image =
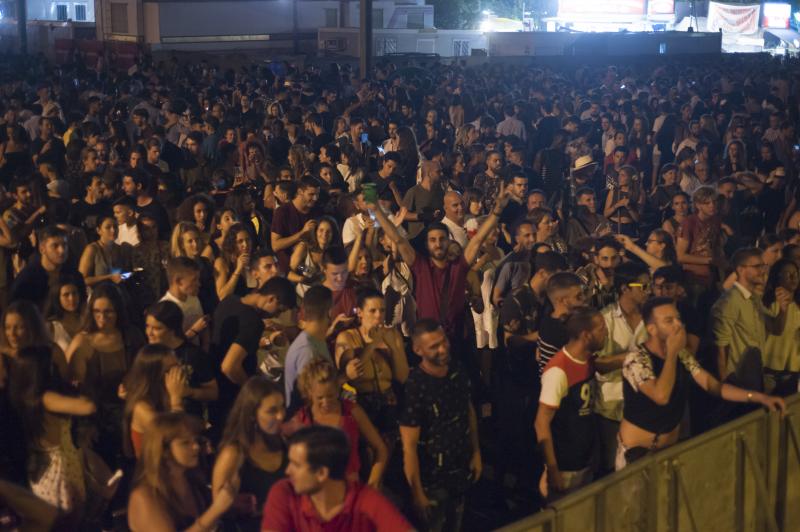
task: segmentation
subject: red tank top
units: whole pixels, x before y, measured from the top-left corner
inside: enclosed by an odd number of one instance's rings
[[[339,424],[339,428],[344,431],[348,437],[350,444],[350,453],[348,461],[346,473],[349,478],[353,474],[357,476],[361,468],[359,453],[359,441],[360,433],[357,422],[352,415],[352,411],[354,404],[352,401],[343,399],[341,402],[341,416]],[[297,412],[296,417],[300,425],[305,426],[310,426],[315,424],[312,416],[310,407],[306,406]]]

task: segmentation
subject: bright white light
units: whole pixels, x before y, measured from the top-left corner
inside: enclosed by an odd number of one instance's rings
[[[481,22],[480,27],[480,31],[483,32],[490,32],[494,30],[494,24],[489,20],[485,20]]]
[[[482,13],[484,16],[488,16],[491,15],[491,11],[487,10],[483,10]]]

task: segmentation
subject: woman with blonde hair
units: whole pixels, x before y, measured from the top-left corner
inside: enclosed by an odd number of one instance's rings
[[[454,145],[454,149],[463,151],[476,142],[480,136],[478,129],[472,123],[467,123],[457,129],[455,141]]]
[[[194,224],[187,222],[178,222],[173,230],[170,241],[170,254],[174,257],[188,257],[197,263],[200,269],[200,287],[198,294],[203,310],[206,314],[212,314],[219,301],[214,278],[214,269],[210,260],[201,254],[203,243],[203,235]]]
[[[301,144],[295,144],[289,149],[287,161],[291,169],[295,181],[299,181],[304,176],[311,173],[311,167],[308,148]]]
[[[213,530],[221,517],[232,505],[238,487],[228,482],[211,499],[207,486],[207,482],[199,467],[201,448],[199,441],[201,426],[199,421],[184,413],[173,412],[155,416],[150,428],[143,438],[142,451],[128,503],[128,525],[132,532],[170,532],[178,530],[193,532],[203,532]]]
[[[358,450],[360,437],[364,436],[373,452],[374,458],[367,483],[374,488],[379,489],[388,460],[388,450],[382,438],[362,407],[352,401],[340,399],[340,389],[339,374],[335,367],[328,360],[314,360],[304,367],[298,377],[298,388],[306,404],[295,415],[285,427],[284,434],[287,436],[303,427],[315,425],[331,426],[342,430],[347,434],[350,441],[350,455],[347,466],[347,481],[358,481],[361,464]]]

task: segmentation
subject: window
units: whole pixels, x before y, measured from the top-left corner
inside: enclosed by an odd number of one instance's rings
[[[397,43],[396,39],[392,38],[377,38],[375,42],[374,52],[376,56],[382,56],[388,54],[397,53]]]
[[[470,40],[453,40],[453,55],[457,57],[468,56],[471,54],[470,48]]]
[[[60,21],[67,21],[69,17],[68,16],[68,6],[64,4],[57,4],[56,7],[56,19]]]
[[[425,53],[429,54],[431,53],[435,53],[435,40],[431,39],[418,39],[417,42],[417,50],[416,48],[417,53]]]
[[[409,12],[407,16],[407,29],[424,29],[424,13],[420,10],[421,11]]]
[[[86,4],[75,4],[75,21],[86,21]]]
[[[128,30],[127,3],[112,2],[110,5],[111,19],[111,32],[115,34],[127,34]]]
[[[384,9],[372,9],[372,25],[374,29],[384,29],[383,20]]]
[[[334,8],[324,8],[325,16],[325,28],[335,28],[339,26],[338,21],[338,9]]]

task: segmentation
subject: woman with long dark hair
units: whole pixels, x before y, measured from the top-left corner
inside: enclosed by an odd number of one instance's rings
[[[247,277],[249,268],[250,255],[253,250],[252,236],[242,223],[237,223],[230,227],[222,243],[221,254],[215,261],[214,265],[217,294],[220,300],[231,294],[242,296],[246,294],[248,289]]]
[[[79,269],[85,280],[87,286],[92,286],[104,281],[111,281],[118,284],[122,281],[121,273],[130,272],[131,262],[129,248],[116,243],[118,228],[116,219],[112,216],[101,216],[96,229],[98,239],[87,246],[80,258]]]
[[[380,432],[385,434],[393,432],[396,427],[396,411],[398,402],[395,390],[406,381],[409,371],[402,335],[393,327],[385,327],[386,306],[383,294],[375,289],[363,289],[358,292],[357,306],[358,326],[341,332],[336,339],[335,357],[338,367],[343,368],[353,359],[358,359],[363,369],[361,376],[350,383],[356,389],[358,402],[365,410],[369,419],[373,421]]]
[[[192,532],[204,532],[214,529],[218,521],[233,503],[236,488],[228,482],[211,498],[207,488],[207,482],[200,468],[201,447],[199,441],[201,426],[199,421],[185,413],[172,412],[157,415],[153,420],[150,428],[143,438],[142,451],[128,503],[128,525],[132,532],[171,532],[177,530]]]
[[[323,216],[317,220],[316,227],[306,240],[299,241],[295,247],[290,259],[290,270],[287,276],[289,280],[297,284],[298,295],[302,296],[309,287],[323,271],[322,258],[325,251],[332,247],[342,245],[341,237],[338,224],[331,216]]]
[[[149,343],[164,345],[173,351],[183,372],[187,377],[187,387],[183,402],[186,411],[195,416],[203,417],[203,404],[214,401],[218,398],[218,386],[210,356],[198,346],[187,340],[183,330],[183,314],[179,306],[175,302],[165,300],[157,303],[147,309],[145,320],[145,332]]]
[[[89,416],[95,412],[95,405],[88,398],[65,395],[52,358],[52,352],[49,348],[40,346],[22,348],[10,364],[8,380],[10,402],[22,422],[23,433],[19,435],[27,450],[28,481],[34,494],[60,510],[63,514],[62,523],[66,530],[77,527],[80,522],[86,497],[86,488],[82,465],[78,451],[72,442],[71,431],[71,417],[76,416]]]
[[[119,398],[120,384],[131,366],[134,355],[145,342],[140,330],[130,324],[126,308],[120,290],[112,283],[101,283],[95,287],[88,303],[88,312],[82,332],[74,338],[67,352],[67,356],[73,380],[79,383],[81,390],[98,404],[98,411],[93,423],[97,436],[95,449],[112,467],[120,463],[122,446],[121,422],[123,411],[123,401]]]
[[[199,193],[191,196],[182,202],[178,208],[176,215],[179,222],[188,222],[193,224],[201,235],[205,243],[209,243],[213,229],[216,208],[212,199],[206,194]]]
[[[87,298],[86,288],[82,278],[73,274],[61,272],[55,284],[51,285],[49,298],[45,308],[45,314],[50,332],[54,342],[66,353],[72,340],[80,331]]]
[[[45,347],[51,350],[51,357],[58,370],[60,377],[66,380],[69,376],[68,361],[64,352],[57,344],[53,343],[46,325],[38,308],[31,302],[24,300],[20,300],[11,303],[2,314],[0,333],[0,361],[6,358],[12,359],[16,357],[21,350],[28,347]]]
[[[226,235],[230,227],[239,222],[237,212],[230,208],[224,208],[217,211],[214,220],[214,226],[212,236],[202,253],[203,256],[207,258],[212,262],[221,255],[221,248]]]
[[[212,480],[212,493],[216,493],[228,482],[235,485],[240,485],[238,503],[234,505],[238,529],[244,531],[259,531],[261,522],[261,512],[272,484],[281,479],[287,464],[286,449],[280,434],[285,412],[283,389],[263,376],[256,376],[249,379],[242,387],[228,416],[219,454],[214,465]]]
[[[173,351],[168,347],[158,344],[149,344],[139,350],[124,381],[125,401],[123,424],[123,442],[127,455],[141,457],[142,441],[153,420],[158,413],[183,410],[183,400],[188,388],[185,376]]]

